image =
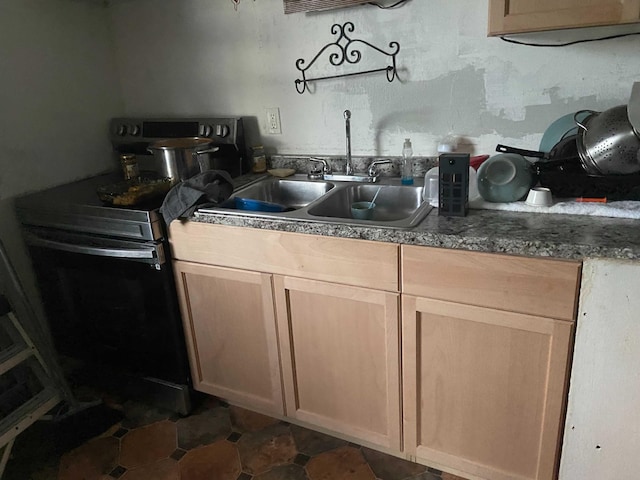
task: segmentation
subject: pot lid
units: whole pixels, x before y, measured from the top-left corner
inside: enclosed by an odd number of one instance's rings
[[[148,147],[152,149],[169,149],[167,150],[181,149],[206,148],[214,142],[211,139],[202,137],[189,137],[187,138],[177,138],[163,139],[154,142]]]

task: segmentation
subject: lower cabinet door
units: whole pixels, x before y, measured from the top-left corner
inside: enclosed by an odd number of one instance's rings
[[[453,473],[494,480],[554,479],[556,475],[567,379],[569,353],[573,332],[573,322],[564,321],[410,296],[403,296],[403,384],[405,448],[408,454],[419,461]]]
[[[271,275],[186,262],[175,261],[175,271],[194,386],[196,390],[220,397],[232,403],[266,413],[284,414],[284,410],[271,280]]]
[[[274,287],[282,360],[286,410],[287,416],[378,446],[395,451],[401,451],[400,435],[401,421],[399,343],[399,294],[369,289],[274,275]]]

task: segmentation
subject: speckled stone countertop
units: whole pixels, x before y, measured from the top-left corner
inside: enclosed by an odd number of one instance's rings
[[[561,214],[543,214],[489,210],[470,210],[466,217],[452,217],[438,216],[438,209],[433,209],[419,225],[409,230],[383,228],[355,225],[246,217],[240,215],[214,214],[196,212],[190,221],[338,237],[466,250],[571,259],[602,258],[640,260],[640,220]],[[251,176],[244,180],[254,180],[256,176]]]
[[[489,252],[572,259],[597,258],[628,259],[640,259],[640,224],[637,220],[555,214],[540,214],[486,210],[471,210],[467,217],[443,217],[438,215],[438,210],[434,209],[416,228],[403,230],[339,224],[243,217],[239,216],[195,213],[193,221],[301,233],[397,243]]]

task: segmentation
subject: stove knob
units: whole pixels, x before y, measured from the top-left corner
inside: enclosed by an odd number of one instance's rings
[[[209,125],[205,125],[201,124],[199,127],[199,135],[204,137],[208,137],[211,135],[212,131],[212,127]]]
[[[115,133],[118,136],[125,136],[127,132],[127,128],[126,125],[122,124],[116,126]]]
[[[140,127],[137,125],[129,125],[127,129],[129,135],[134,136],[139,136],[140,134]]]
[[[216,125],[216,136],[224,138],[225,137],[229,134],[229,127],[226,125]]]

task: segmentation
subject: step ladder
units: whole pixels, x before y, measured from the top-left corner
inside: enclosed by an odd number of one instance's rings
[[[55,386],[46,363],[18,320],[9,303],[4,296],[0,294],[0,446],[5,446],[0,463],[0,477],[3,475],[15,438],[23,431],[62,401],[60,390]]]
[[[57,421],[70,416],[84,409],[100,404],[101,400],[90,402],[78,402],[67,383],[57,358],[45,320],[36,314],[0,239],[0,449],[3,449],[0,461],[0,480],[3,476],[16,437],[36,421],[42,419]],[[57,404],[61,404],[53,413],[49,413]]]

